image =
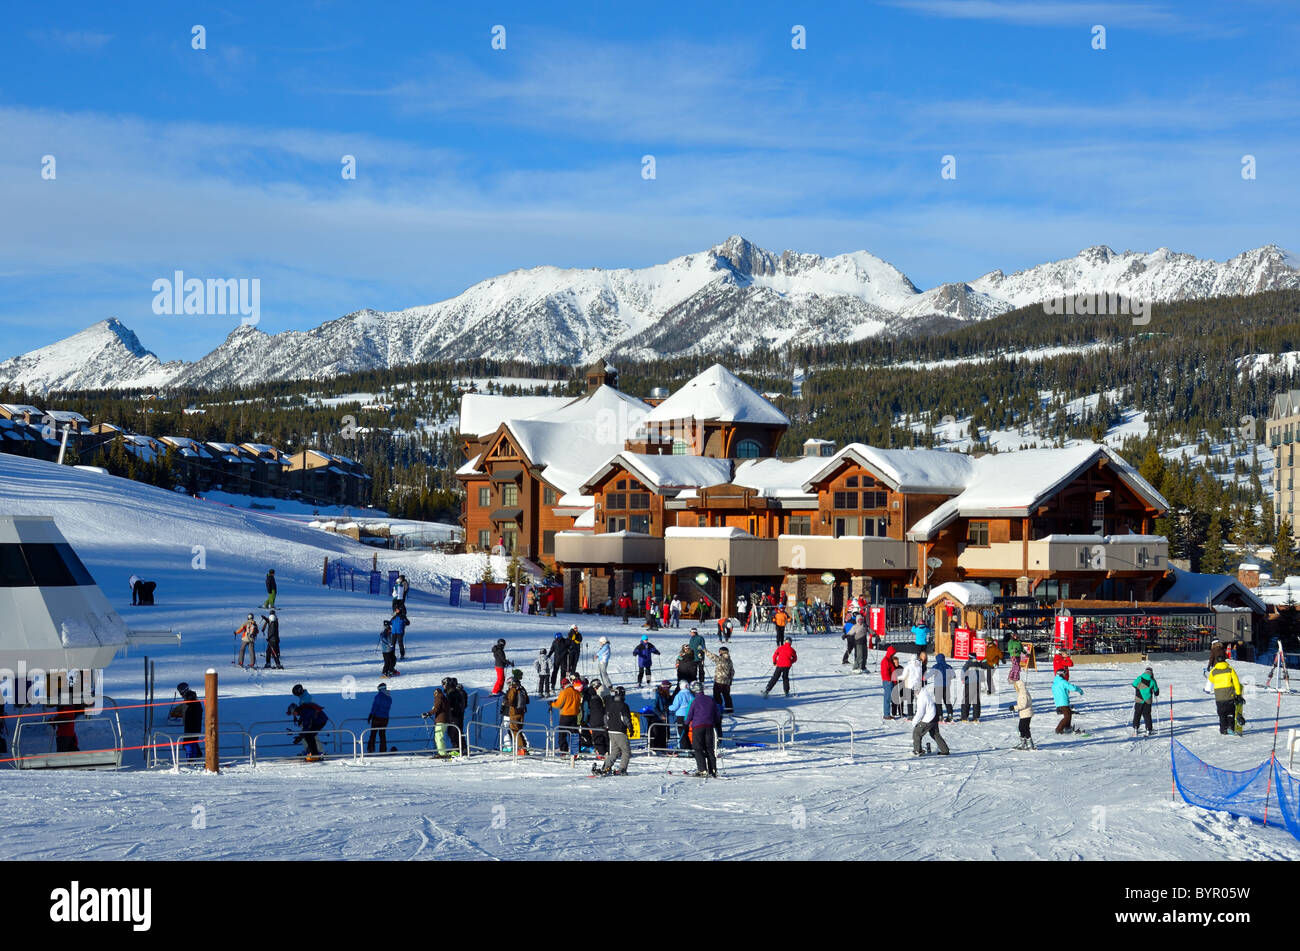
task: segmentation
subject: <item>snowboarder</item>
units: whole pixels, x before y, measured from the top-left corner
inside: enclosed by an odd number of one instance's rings
[[[1147,735],[1153,735],[1152,709],[1154,698],[1159,696],[1160,690],[1152,669],[1149,665],[1141,676],[1135,679],[1132,684],[1135,690],[1135,700],[1132,727],[1135,737],[1138,733],[1140,720],[1145,719]]]
[[[517,669],[512,670],[511,682],[506,692],[504,705],[509,723],[512,747],[516,755],[528,755],[528,744],[523,729],[523,722],[530,699],[522,682],[523,672]]]
[[[409,626],[403,607],[400,603],[394,610],[390,623],[393,643],[401,659],[405,659],[404,636]]]
[[[883,720],[895,720],[899,715],[899,697],[896,693],[895,683],[897,679],[899,664],[896,658],[897,650],[893,644],[887,646],[885,653],[881,661],[881,674],[883,698]]]
[[[435,687],[433,703],[430,710],[421,715],[423,719],[434,718],[434,737],[437,757],[444,759],[449,758],[450,754],[447,737],[448,733],[448,728],[451,722],[451,706],[445,691],[443,687]]]
[[[256,668],[256,653],[255,640],[258,632],[258,628],[253,614],[249,613],[246,620],[234,633],[236,637],[240,638],[240,645],[237,662],[238,666],[245,667],[244,658],[246,651],[250,656],[250,662],[248,666],[251,670]]]
[[[514,667],[506,657],[505,650],[506,642],[505,638],[499,638],[492,648],[493,662],[495,670],[495,680],[491,695],[496,696],[501,694],[504,686],[505,676],[505,668],[509,666]]]
[[[1222,659],[1209,672],[1208,683],[1213,692],[1219,719],[1219,733],[1226,736],[1230,730],[1240,735],[1244,730],[1242,686],[1237,674],[1226,659]]]
[[[388,677],[400,674],[396,667],[396,644],[390,620],[384,620],[380,636],[380,647],[383,659],[383,668],[381,676]]]
[[[1017,697],[1017,701],[1010,705],[1012,711],[1018,713],[1019,717],[1018,721],[1020,742],[1016,749],[1037,749],[1031,735],[1031,723],[1033,712],[1032,699],[1029,693],[1027,686],[1022,679],[1018,679],[1013,682]]]
[[[265,579],[265,584],[267,593],[267,597],[261,606],[265,608],[274,608],[277,591],[277,587],[274,569],[269,569]]]
[[[792,639],[786,638],[781,646],[775,650],[772,658],[775,666],[774,672],[765,689],[760,693],[766,698],[776,684],[778,680],[782,680],[785,697],[790,695],[790,684],[789,680],[792,666],[798,661],[797,654],[792,644]]]
[[[715,702],[724,713],[731,714],[734,710],[731,694],[731,686],[734,679],[734,665],[727,647],[722,646],[717,654],[705,650],[707,658],[714,663],[714,675],[713,698]]]
[[[369,727],[366,750],[367,754],[374,754],[376,739],[378,738],[380,752],[384,753],[388,751],[386,728],[388,724],[392,700],[386,683],[380,682],[367,719]]]
[[[952,700],[956,675],[952,666],[948,664],[945,655],[941,653],[936,655],[932,674],[936,704],[944,709],[944,722],[953,722],[953,707]]]
[[[608,671],[608,664],[612,650],[607,637],[602,636],[599,640],[599,645],[596,652],[597,672],[602,683],[609,684],[611,681]]]
[[[538,691],[539,697],[544,698],[548,696],[551,679],[551,666],[549,654],[546,647],[538,650],[538,655],[533,664],[538,677]]]
[[[979,722],[981,715],[980,685],[981,677],[981,671],[987,669],[987,665],[972,653],[962,667],[962,702],[959,720],[963,722],[969,718],[972,722]]]
[[[262,631],[266,639],[264,654],[265,663],[263,669],[268,669],[273,666],[277,669],[282,669],[279,640],[278,616],[272,608],[268,615],[262,616],[263,624]]]
[[[643,681],[648,684],[653,683],[652,674],[652,656],[660,653],[656,647],[649,640],[648,635],[642,635],[640,643],[631,651],[637,659],[638,669],[638,678],[637,685],[641,686]]]
[[[697,681],[691,684],[690,690],[693,697],[687,712],[687,724],[696,765],[695,776],[717,777],[716,748],[716,737],[722,727],[722,713],[715,701],[704,694],[702,684]]]
[[[933,685],[924,685],[916,693],[916,709],[912,721],[913,756],[922,756],[921,744],[922,737],[928,734],[937,743],[939,755],[949,755],[949,749],[939,730],[939,714],[933,693]]]
[[[604,707],[604,722],[608,739],[608,750],[602,775],[626,775],[631,753],[628,734],[632,726],[631,715],[625,700],[625,689],[621,686],[615,686]]]
[[[310,759],[320,759],[321,755],[317,742],[318,733],[327,725],[328,718],[323,708],[311,701],[308,694],[302,692],[308,699],[304,701],[300,696],[298,703],[291,703],[285,713],[293,718],[300,731],[293,739],[294,744],[303,743],[306,748],[305,755]]]
[[[1055,733],[1060,734],[1072,731],[1072,710],[1070,704],[1070,693],[1077,693],[1082,696],[1083,690],[1069,682],[1064,670],[1058,672],[1052,683],[1053,696],[1056,712],[1062,715],[1062,719],[1055,728]]]
[[[204,732],[204,712],[202,704],[187,682],[181,682],[175,687],[181,701],[169,710],[169,717],[181,719],[183,723],[183,734],[181,742],[185,749],[189,759],[200,758],[203,754],[200,740]]]
[[[133,573],[129,578],[129,583],[132,594],[132,606],[136,606],[142,603],[141,590],[143,579]]]
[[[572,754],[577,755],[577,745],[576,727],[582,704],[582,681],[574,681],[561,690],[551,707],[559,710],[559,718],[557,730],[557,743],[559,752],[569,754],[569,739],[572,734],[575,747]]]

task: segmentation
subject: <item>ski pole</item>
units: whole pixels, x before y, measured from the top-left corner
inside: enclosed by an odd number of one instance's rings
[[[1174,689],[1172,683],[1170,686],[1170,701],[1169,705],[1170,713],[1170,733],[1171,755],[1171,801],[1176,801],[1176,773],[1173,768],[1174,758],[1174,728],[1173,705],[1173,695]]]

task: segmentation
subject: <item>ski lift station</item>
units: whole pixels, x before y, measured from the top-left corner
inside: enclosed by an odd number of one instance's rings
[[[121,763],[121,725],[115,712],[103,708],[104,697],[99,695],[95,672],[104,670],[133,637],[51,517],[0,516],[0,687],[11,712],[0,724],[10,741],[10,763],[21,768],[58,767],[116,768]],[[82,734],[66,746],[91,748],[60,751],[56,738],[62,724],[64,735]]]

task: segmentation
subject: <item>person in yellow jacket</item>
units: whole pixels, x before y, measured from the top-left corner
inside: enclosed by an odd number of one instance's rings
[[[1226,660],[1221,660],[1209,670],[1208,681],[1213,691],[1219,717],[1220,733],[1226,736],[1231,729],[1240,734],[1244,725],[1244,717],[1240,709],[1242,705],[1242,688],[1241,683],[1235,671]]]
[[[575,680],[559,692],[551,707],[560,711],[557,733],[558,750],[568,755],[570,733],[574,738],[574,748],[572,752],[576,757],[577,751],[577,732],[576,728],[582,705],[584,684],[579,680]]]

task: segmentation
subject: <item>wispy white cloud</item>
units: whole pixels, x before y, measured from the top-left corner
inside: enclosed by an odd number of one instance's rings
[[[88,52],[103,49],[114,38],[111,34],[87,30],[69,30],[44,29],[27,31],[27,37],[34,42],[46,47],[57,47],[76,52]]]
[[[1078,0],[881,0],[882,5],[894,7],[924,15],[938,18],[988,21],[1023,26],[1089,26],[1096,23],[1121,25],[1129,28],[1168,32],[1180,32],[1202,28],[1202,24],[1179,14],[1177,6],[1157,3],[1099,2],[1082,2]]]

